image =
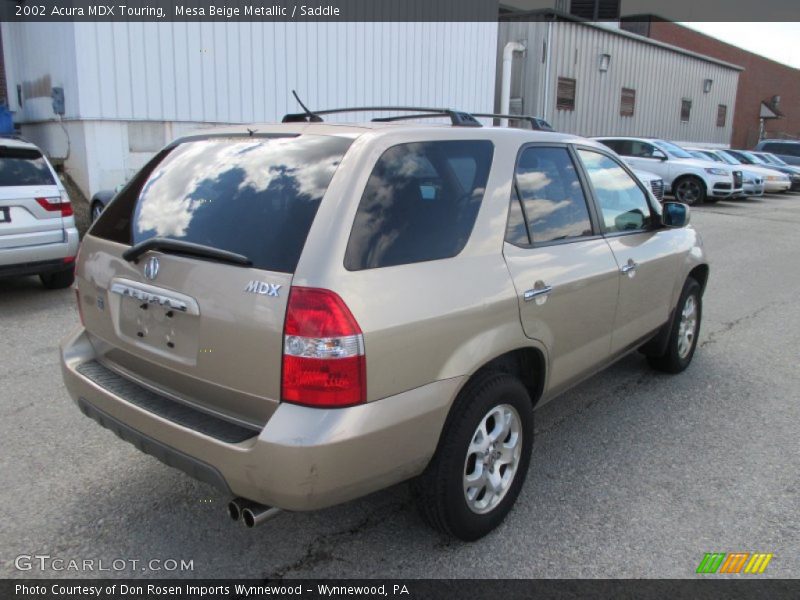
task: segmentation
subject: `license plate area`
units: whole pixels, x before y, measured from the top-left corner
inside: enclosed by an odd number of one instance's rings
[[[115,280],[110,289],[109,300],[118,336],[133,345],[173,360],[188,364],[195,364],[197,359],[200,317],[198,304],[193,299],[185,295],[143,284],[121,280]]]

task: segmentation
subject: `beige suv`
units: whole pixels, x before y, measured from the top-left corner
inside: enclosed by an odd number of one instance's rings
[[[533,410],[635,348],[657,369],[677,374],[690,364],[696,345],[708,268],[698,233],[689,226],[686,206],[659,202],[610,149],[591,140],[557,133],[480,126],[469,114],[441,111],[453,125],[403,123],[398,116],[355,126],[320,122],[323,112],[287,116],[284,123],[218,129],[179,139],[157,154],[108,206],[83,241],[75,271],[81,326],[62,342],[63,372],[66,385],[82,412],[147,453],[231,494],[230,515],[253,527],[283,510],[305,511],[337,504],[408,479],[426,522],[463,540],[478,539],[498,525],[515,502],[528,472],[533,440]]]

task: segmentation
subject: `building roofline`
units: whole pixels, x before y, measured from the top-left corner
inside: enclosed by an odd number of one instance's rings
[[[504,14],[499,17],[499,22],[528,21],[543,21],[555,22],[562,21],[571,22],[632,40],[678,53],[721,66],[736,71],[745,71],[744,67],[676,46],[617,28],[607,27],[600,24],[558,11],[550,9],[539,9],[535,10]],[[658,19],[662,21],[668,21],[665,19]]]

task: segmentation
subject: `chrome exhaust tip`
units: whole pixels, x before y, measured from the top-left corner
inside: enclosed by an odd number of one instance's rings
[[[234,498],[228,503],[227,508],[229,517],[234,521],[238,521],[242,518],[242,514],[245,508],[254,504],[250,501],[242,498]]]
[[[278,508],[262,505],[254,504],[245,508],[241,512],[241,517],[243,520],[246,527],[252,528],[262,524],[274,518],[280,514],[282,510]]]

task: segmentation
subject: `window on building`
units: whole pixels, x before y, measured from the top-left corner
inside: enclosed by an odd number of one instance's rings
[[[717,115],[717,127],[725,127],[726,123],[727,109],[727,105],[719,105]]]
[[[687,122],[690,120],[690,116],[692,105],[692,100],[683,99],[681,106],[681,122]]]
[[[576,87],[576,79],[559,77],[557,87],[557,96],[556,107],[558,110],[573,111],[575,110]]]
[[[575,16],[594,21],[603,20],[619,20],[620,16],[620,0],[571,0],[569,13]]]
[[[635,109],[636,93],[634,89],[622,87],[621,93],[620,114],[621,116],[630,117],[634,116]]]
[[[518,213],[512,203],[519,201],[513,194],[507,239],[513,243],[522,244],[525,240],[524,230],[520,227],[520,218],[524,215],[532,242],[539,244],[590,236],[593,232],[586,201],[580,181],[568,150],[564,148],[530,147],[523,152],[516,169],[515,182],[522,208]]]

